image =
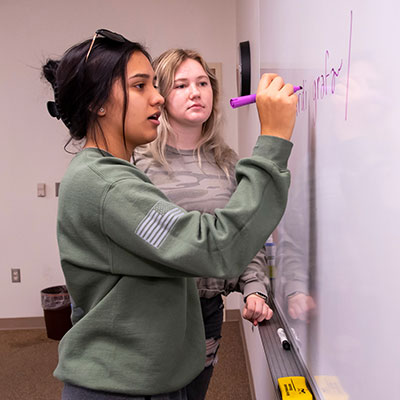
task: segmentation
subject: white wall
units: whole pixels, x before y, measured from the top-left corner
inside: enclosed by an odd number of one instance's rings
[[[260,75],[260,55],[259,51],[260,41],[260,22],[259,20],[260,0],[237,0],[237,42],[250,41],[251,65],[251,94],[256,92]],[[257,327],[253,329],[251,324],[247,321],[242,320],[245,334],[256,396],[257,399],[275,399],[275,394],[264,350],[261,341]],[[259,123],[256,106],[255,104],[237,109],[239,119],[238,122],[238,130],[239,156],[244,157],[251,155],[253,147],[260,132]],[[243,308],[243,302],[241,302],[239,307]]]
[[[179,0],[149,0],[145,1],[125,0],[71,0],[67,1],[39,0],[34,2],[27,0],[2,0],[0,7],[0,46],[2,53],[0,60],[0,112],[2,147],[0,162],[1,179],[0,216],[0,318],[34,317],[43,315],[40,300],[40,290],[46,287],[64,283],[59,261],[56,240],[55,227],[57,203],[54,186],[61,178],[71,157],[62,148],[68,137],[64,125],[49,116],[46,109],[47,100],[52,99],[50,89],[40,78],[40,67],[47,57],[58,57],[70,46],[93,35],[97,28],[107,28],[121,33],[130,39],[143,42],[154,56],[171,47],[196,48],[208,62],[221,62],[223,83],[222,98],[226,120],[226,140],[237,151],[237,114],[229,106],[229,98],[236,95],[235,74],[236,50],[236,12],[232,0],[204,0],[200,2]],[[36,185],[40,182],[46,183],[48,191],[45,198],[36,198]],[[21,268],[22,282],[18,284],[11,283],[11,268]]]

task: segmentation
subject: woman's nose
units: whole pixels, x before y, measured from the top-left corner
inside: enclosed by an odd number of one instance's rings
[[[154,94],[152,99],[152,103],[154,104],[163,105],[165,101],[164,97],[159,93],[158,89],[154,88]]]
[[[196,97],[198,97],[200,94],[200,92],[198,88],[195,84],[191,85],[190,86],[190,96],[191,98]]]

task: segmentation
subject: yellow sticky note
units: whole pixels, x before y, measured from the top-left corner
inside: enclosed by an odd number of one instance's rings
[[[331,376],[324,375],[320,376],[315,376],[315,380],[321,393],[323,394],[325,400],[349,400],[349,396],[344,390],[339,380],[336,376]]]
[[[310,392],[307,387],[305,378],[301,376],[292,376],[290,377],[283,377],[278,379],[278,382],[282,397],[283,400],[311,400],[314,398]]]

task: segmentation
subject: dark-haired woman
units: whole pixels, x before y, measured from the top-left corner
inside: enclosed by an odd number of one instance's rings
[[[83,148],[71,162],[60,186],[58,221],[58,239],[61,262],[66,281],[73,303],[73,326],[60,341],[58,365],[54,375],[65,382],[62,399],[186,399],[185,386],[203,370],[205,341],[199,301],[194,276],[234,277],[239,276],[280,220],[285,207],[290,175],[286,167],[291,147],[289,140],[294,125],[297,99],[290,84],[285,85],[280,77],[270,74],[262,77],[257,94],[261,133],[252,157],[239,161],[236,168],[238,187],[227,206],[213,215],[188,212],[173,204],[154,186],[146,175],[129,162],[134,147],[150,142],[156,137],[160,108],[164,101],[154,86],[155,76],[147,53],[141,46],[109,31],[99,30],[93,38],[70,48],[59,61],[49,61],[43,68],[44,74],[54,88],[55,102],[49,104],[49,111],[67,125],[72,139],[83,140]]]

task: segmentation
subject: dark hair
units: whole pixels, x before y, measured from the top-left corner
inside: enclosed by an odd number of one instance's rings
[[[85,138],[89,127],[98,122],[97,112],[102,107],[109,97],[112,86],[116,79],[121,79],[124,93],[123,128],[125,123],[127,104],[126,77],[126,66],[131,55],[135,52],[141,52],[151,61],[151,57],[141,44],[127,40],[121,42],[98,36],[95,41],[89,57],[85,60],[92,40],[87,40],[75,45],[66,51],[60,60],[49,59],[42,68],[44,78],[51,83],[54,91],[54,103],[47,104],[50,114],[62,120],[69,130],[71,137],[65,147],[73,140],[81,140]],[[123,132],[124,141],[125,143],[125,132]]]

